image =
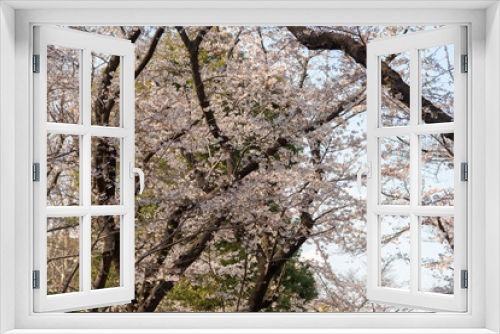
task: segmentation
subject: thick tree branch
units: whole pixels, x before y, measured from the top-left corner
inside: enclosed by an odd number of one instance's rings
[[[261,263],[261,266],[266,266],[263,268],[258,268],[259,274],[256,281],[255,286],[248,300],[245,311],[250,312],[258,312],[266,306],[265,301],[265,296],[273,277],[279,273],[285,263],[291,259],[293,255],[297,252],[308,239],[312,228],[314,225],[314,221],[308,212],[303,212],[301,215],[301,220],[302,228],[297,233],[295,237],[286,242],[283,246],[272,258],[268,263]]]
[[[184,253],[176,260],[171,268],[169,268],[169,271],[178,275],[182,275],[189,266],[195,261],[196,261],[204,250],[208,243],[213,237],[214,232],[217,228],[225,219],[225,217],[221,217],[212,220],[209,225],[212,227],[200,235]],[[145,302],[138,309],[139,312],[153,312],[165,296],[174,286],[176,282],[162,279],[155,288],[153,292]]]
[[[193,79],[198,102],[202,110],[205,119],[211,133],[216,140],[221,140],[218,142],[222,145],[230,139],[220,133],[221,131],[217,123],[214,113],[210,108],[210,103],[206,95],[203,81],[201,77],[199,59],[198,60],[199,52],[199,46],[203,37],[206,33],[205,29],[200,30],[196,39],[192,42],[188,37],[184,27],[176,27],[189,53],[191,73]]]
[[[266,299],[266,294],[273,278],[281,272],[280,276],[284,274],[285,265],[311,236],[311,232],[315,224],[313,217],[309,210],[314,201],[312,197],[309,196],[306,201],[306,204],[300,216],[301,228],[296,232],[294,237],[290,238],[276,253],[273,248],[271,259],[265,265],[265,269],[259,268],[259,275],[257,278],[255,286],[249,299],[247,311],[252,312],[257,312],[271,305],[274,301],[275,296]],[[321,141],[315,138],[310,144],[316,178],[322,181],[324,172],[321,164],[322,160],[321,149]],[[319,192],[315,190],[316,195]]]
[[[137,80],[137,78],[146,67],[149,63],[153,56],[155,52],[159,42],[162,36],[165,31],[164,27],[161,27],[156,30],[155,34],[152,39],[151,43],[148,49],[148,50],[140,63],[135,70],[135,77]]]
[[[342,51],[360,65],[366,68],[366,46],[349,36],[330,31],[315,31],[303,26],[288,26],[287,28],[297,39],[301,44],[311,50],[338,50]],[[410,107],[410,89],[409,85],[405,83],[401,76],[385,62],[382,62],[382,83],[388,88],[391,95],[395,97],[400,97],[400,99],[406,106]],[[453,118],[437,107],[430,101],[422,97],[422,118],[427,123],[439,123],[452,122]],[[447,137],[454,139],[452,134]]]
[[[214,111],[210,107],[210,102],[206,94],[204,84],[201,76],[199,60],[199,47],[204,37],[212,27],[206,27],[200,30],[194,40],[190,40],[184,27],[176,27],[176,28],[180,35],[182,40],[188,51],[190,63],[191,72],[199,105],[200,105],[206,122],[212,135],[218,143],[224,150],[226,154],[226,160],[227,170],[229,175],[234,175],[235,171],[234,169],[236,160],[235,153],[232,146],[229,142],[230,140],[227,136],[223,134],[219,126],[218,126]]]

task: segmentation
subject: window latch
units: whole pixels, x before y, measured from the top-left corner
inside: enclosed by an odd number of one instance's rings
[[[131,161],[129,164],[129,176],[132,180],[133,179],[135,178],[135,174],[136,172],[139,176],[139,180],[140,186],[139,194],[140,196],[143,192],[144,188],[144,173],[141,169],[137,168],[134,167],[134,162]]]
[[[371,162],[368,162],[365,166],[360,168],[357,173],[357,187],[359,192],[361,193],[361,186],[362,176],[365,175],[366,175],[368,179],[370,179],[372,175],[371,172]]]

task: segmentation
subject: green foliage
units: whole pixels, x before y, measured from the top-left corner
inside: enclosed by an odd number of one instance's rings
[[[169,293],[168,298],[172,300],[180,301],[182,305],[191,309],[196,312],[206,312],[221,311],[223,301],[217,294],[219,289],[219,285],[216,281],[212,280],[200,285],[194,285],[189,280],[185,279],[178,282],[173,290]]]
[[[268,205],[270,213],[271,212],[276,213],[281,211],[281,207],[274,201],[272,200],[268,200],[266,204]]]
[[[93,251],[91,261],[91,279],[92,285],[98,275],[102,257],[102,252],[98,251]],[[119,286],[119,279],[118,274],[114,265],[112,264],[110,267],[104,288],[110,288]]]
[[[306,310],[303,306],[305,303],[310,301],[318,296],[318,292],[316,288],[316,283],[313,272],[308,265],[298,262],[292,263],[293,259],[299,258],[295,255],[289,264],[288,262],[285,272],[284,278],[281,284],[283,288],[278,299],[273,306],[267,307],[266,312],[288,312],[293,311],[293,306],[297,307],[305,311]]]
[[[191,309],[196,312],[221,312],[235,309],[241,287],[241,276],[225,274],[221,275],[212,272],[208,274],[191,275],[191,280],[184,278],[179,281],[167,296],[164,306],[168,308],[174,301],[179,302],[184,307]],[[285,272],[282,276],[279,298],[264,311],[271,312],[289,312],[297,308],[305,310],[303,305],[318,296],[313,272],[308,266],[298,261],[300,254],[298,251],[290,260],[285,267]],[[224,267],[244,262],[245,254],[238,243],[221,242],[215,245],[215,253],[221,255],[231,252],[236,255],[229,259],[220,262]],[[240,312],[250,296],[257,277],[257,267],[253,263],[248,269],[248,273],[240,302]]]

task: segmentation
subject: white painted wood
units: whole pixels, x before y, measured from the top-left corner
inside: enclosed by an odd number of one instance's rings
[[[12,306],[15,295],[15,283],[18,278],[15,275],[15,265],[13,255],[15,251],[14,236],[16,219],[14,210],[15,204],[15,190],[17,185],[15,181],[16,170],[15,165],[15,147],[14,143],[15,131],[13,124],[15,120],[15,103],[14,99],[15,93],[15,24],[15,10],[6,4],[0,1],[0,274],[0,332],[2,333],[15,327],[15,314]]]
[[[394,127],[387,127],[381,128],[383,127],[373,129],[372,134],[374,136],[380,138],[384,137],[401,136],[409,135],[411,132],[411,127],[409,126],[398,126]]]
[[[476,328],[466,329],[401,329],[403,328],[395,329],[386,328],[370,329],[361,328],[353,329],[312,329],[308,328],[300,329],[277,329],[273,328],[251,329],[244,329],[94,329],[88,330],[74,329],[54,330],[32,329],[18,329],[7,332],[4,334],[239,334],[237,333],[246,334],[495,334],[495,332],[485,329]]]
[[[373,173],[372,178],[368,180],[367,205],[368,232],[367,239],[368,274],[367,293],[370,300],[375,302],[422,309],[463,312],[467,310],[467,289],[461,289],[460,271],[468,268],[466,256],[467,244],[467,183],[460,180],[460,163],[467,161],[467,75],[461,72],[461,54],[467,54],[466,37],[466,27],[453,26],[376,40],[369,42],[367,52],[367,121],[368,125],[367,136],[368,163],[372,163]],[[443,216],[454,217],[454,268],[455,272],[454,287],[454,296],[420,292],[421,250],[421,216]],[[454,81],[454,123],[442,124],[421,124],[421,69],[420,49],[455,44],[454,61],[455,74]],[[420,168],[421,162],[420,135],[425,134],[454,133],[454,159],[455,207],[428,207],[420,205],[422,180]],[[381,79],[380,74],[380,56],[410,51],[410,125],[405,127],[381,128],[379,119]],[[381,259],[380,254],[381,247],[379,214],[406,215],[410,216],[410,290],[393,289],[380,286]],[[379,137],[410,135],[410,206],[379,206],[380,198],[380,156]]]
[[[375,205],[372,209],[374,214],[381,215],[396,215],[409,216],[412,212],[419,216],[436,216],[453,217],[455,212],[454,207],[424,206],[419,206],[411,207],[407,205]]]
[[[468,270],[467,257],[467,244],[468,232],[467,234],[468,216],[468,184],[473,183],[473,178],[469,178],[468,182],[461,181],[461,176],[460,163],[469,163],[468,151],[467,110],[467,78],[468,74],[462,73],[459,70],[461,62],[461,54],[467,54],[467,47],[466,40],[467,32],[465,27],[460,27],[455,40],[455,48],[454,61],[455,71],[454,82],[455,88],[454,103],[455,123],[454,156],[455,173],[454,178],[455,191],[454,198],[455,209],[454,224],[454,263],[455,273],[454,290],[457,301],[457,307],[462,311],[467,310],[467,289],[462,289],[459,277],[460,270]],[[470,273],[472,278],[473,272]]]
[[[455,129],[455,125],[453,121],[449,123],[445,123],[427,124],[423,125],[416,124],[409,126],[383,127],[377,128],[373,130],[373,135],[380,138],[386,137],[401,136],[410,135],[411,133],[421,135],[435,134],[444,133],[454,133]]]
[[[478,161],[474,158],[471,162],[470,170],[480,169],[486,177],[487,181],[483,188],[487,195],[485,201],[485,210],[488,214],[488,220],[495,223],[488,224],[485,243],[488,250],[488,259],[485,274],[485,284],[487,291],[484,304],[488,305],[485,316],[486,328],[500,333],[500,282],[498,282],[500,275],[500,257],[491,255],[500,254],[500,243],[497,238],[500,234],[500,193],[500,174],[499,170],[500,162],[500,133],[499,129],[500,125],[500,76],[500,2],[497,2],[486,10],[486,26],[490,32],[486,40],[486,56],[485,63],[487,67],[486,78],[489,83],[486,88],[487,97],[485,110],[486,130],[485,155],[484,160]],[[473,187],[479,180],[475,177]],[[476,196],[469,196],[473,202]],[[474,119],[475,123],[480,122],[480,119]],[[472,137],[476,133],[471,133]]]
[[[80,291],[84,298],[88,298],[92,283],[91,278],[88,274],[91,270],[91,258],[87,255],[91,253],[91,244],[92,240],[91,229],[91,215],[87,212],[91,204],[91,135],[86,131],[82,133],[80,157],[81,201],[81,205],[85,212],[80,214],[82,216],[80,220],[82,224],[80,228],[81,233],[80,238],[80,264],[82,268],[80,272]],[[80,101],[80,113],[81,127],[88,129],[91,124],[91,70],[92,66],[89,60],[91,59],[91,51],[88,47],[82,50],[81,72]],[[65,306],[70,310],[79,301],[75,298],[70,300],[74,304]],[[57,306],[62,304],[56,299]]]
[[[126,180],[122,183],[121,194],[122,206],[127,209],[127,213],[122,215],[121,230],[121,262],[121,285],[124,290],[123,296],[131,300],[135,298],[135,217],[134,212],[135,198],[134,194],[135,190],[135,178],[129,178],[130,171],[126,168],[134,168],[135,158],[135,95],[134,91],[135,87],[135,67],[134,44],[127,44],[128,51],[122,58],[122,63],[123,69],[121,79],[121,86],[123,90],[123,94],[121,94],[122,103],[120,103],[121,111],[121,122],[122,126],[128,133],[122,138],[121,147],[121,162],[120,175],[121,180]]]
[[[118,128],[111,127],[97,126],[91,126],[89,129],[91,136],[108,137],[112,137],[121,138],[125,137],[130,134],[130,129]]]
[[[454,133],[455,129],[455,125],[454,121],[449,123],[443,123],[427,124],[423,124],[412,126],[412,132],[419,135],[437,134],[442,133]],[[420,86],[420,81],[419,84]]]
[[[130,208],[120,205],[108,206],[76,206],[56,207],[52,206],[46,208],[47,217],[70,217],[83,216],[89,213],[93,216],[114,215],[119,215],[126,214],[131,212]]]
[[[34,229],[34,265],[33,270],[40,270],[40,290],[34,290],[34,302],[37,309],[42,310],[44,301],[47,299],[47,283],[46,271],[47,248],[46,244],[47,234],[46,229],[47,224],[46,219],[46,198],[47,180],[46,176],[47,164],[46,156],[47,148],[46,120],[47,110],[46,112],[47,100],[46,94],[47,88],[47,67],[46,63],[47,55],[47,42],[40,30],[36,29],[34,32],[34,49],[36,53],[40,55],[40,73],[33,76],[34,88],[34,106],[38,107],[34,115],[34,122],[36,129],[34,133],[34,142],[33,147],[34,153],[34,162],[40,164],[40,182],[33,183],[34,201],[34,215],[33,219]]]
[[[121,138],[121,161],[134,161],[134,45],[129,41],[66,29],[41,26],[35,27],[34,52],[40,55],[40,73],[34,75],[34,106],[35,122],[34,161],[40,163],[40,181],[34,185],[34,230],[35,248],[34,269],[40,270],[40,289],[34,290],[34,312],[69,311],[127,303],[134,298],[134,179],[127,177],[129,171],[124,171],[128,164],[122,164],[120,171],[120,205],[112,206],[91,206],[91,140],[93,136]],[[59,124],[46,122],[47,56],[47,45],[53,45],[69,47],[80,51],[81,76],[80,81],[80,124]],[[47,217],[76,217],[80,217],[80,291],[71,293],[47,296],[47,249],[46,224]],[[54,207],[46,207],[47,134],[58,133],[77,135],[81,136],[80,147],[80,206]],[[91,125],[91,51],[106,52],[113,55],[121,56],[122,64],[120,75],[122,94],[121,117],[124,121],[122,127],[116,128]],[[121,277],[120,287],[92,290],[91,273],[91,224],[92,216],[120,215],[121,257]]]
[[[413,213],[419,216],[423,216],[440,217],[438,216],[447,217],[454,217],[455,215],[455,207],[451,206],[447,207],[435,206],[414,206],[416,207],[412,207],[412,213]],[[421,189],[419,186],[419,190]]]
[[[105,53],[113,55],[125,56],[129,51],[129,46],[130,42],[119,38],[115,38],[107,36],[92,34],[76,30],[71,32],[73,34],[67,34],[67,29],[55,27],[55,26],[44,25],[39,27],[47,34],[51,34],[48,38],[49,42],[57,42],[57,45],[75,49],[89,49],[93,51]],[[96,39],[93,38],[95,35]]]
[[[499,79],[494,73],[488,72],[489,81],[485,81],[485,41],[485,36],[495,37],[491,29],[486,30],[484,10],[430,10],[431,6],[447,4],[458,7],[466,3],[477,9],[478,2],[435,1],[411,3],[413,10],[400,10],[401,2],[390,2],[390,9],[378,7],[379,2],[371,2],[376,9],[367,9],[365,5],[355,10],[338,9],[331,1],[332,10],[308,2],[303,9],[263,9],[263,4],[251,10],[232,10],[215,6],[212,1],[202,10],[193,4],[193,9],[187,11],[188,3],[161,3],[169,9],[157,9],[158,2],[150,2],[156,10],[137,10],[137,6],[127,3],[133,10],[117,9],[113,2],[113,11],[94,10],[104,1],[71,2],[71,6],[85,6],[90,9],[63,10],[60,6],[67,6],[70,2],[53,1],[51,11],[31,10],[18,11],[16,19],[16,171],[16,234],[8,236],[16,239],[16,299],[7,299],[8,305],[15,305],[17,333],[206,333],[256,333],[265,332],[346,333],[492,333],[484,328],[485,309],[491,310],[493,304],[498,305],[498,299],[489,294],[485,304],[485,282],[484,275],[486,247],[484,240],[485,227],[499,221],[486,216],[484,209],[485,189],[484,161],[485,123],[492,131],[498,129],[498,123],[486,123],[485,101],[498,96],[497,90],[485,96],[485,84]],[[473,70],[468,82],[472,83],[469,104],[475,119],[468,124],[472,134],[470,145],[474,159],[469,163],[477,166],[469,170],[473,179],[469,214],[474,228],[468,241],[472,255],[469,261],[474,277],[470,282],[470,309],[465,313],[397,314],[336,313],[322,314],[132,314],[32,314],[30,275],[33,264],[28,260],[33,252],[31,240],[32,230],[31,212],[32,182],[25,176],[30,175],[32,144],[30,140],[32,103],[26,96],[31,94],[30,56],[31,52],[31,23],[87,25],[171,25],[175,23],[189,25],[211,24],[262,25],[293,24],[308,25],[399,25],[403,23],[410,25],[422,25],[468,23],[472,28],[470,32]],[[498,285],[498,276],[490,278],[489,282]],[[498,243],[498,236],[490,233],[489,238]],[[36,6],[46,6],[48,1],[37,1]],[[499,257],[497,253],[489,253],[489,260]],[[499,265],[494,261],[489,261],[488,268]],[[497,142],[490,142],[491,148],[498,147]],[[497,61],[498,57],[490,55],[490,61]],[[497,313],[492,313],[495,317],[492,321],[498,321]],[[33,2],[23,8],[33,8]],[[496,188],[490,186],[489,194]],[[120,2],[121,9],[127,4]]]
[[[420,218],[415,212],[416,207],[420,204],[421,177],[420,172],[421,159],[420,150],[420,136],[411,130],[410,137],[410,207],[412,212],[410,214],[410,292],[412,296],[419,292],[420,280],[420,256],[421,252],[420,247]],[[410,52],[410,125],[413,131],[421,122],[420,93],[419,95],[421,78],[420,71],[420,50],[413,47]],[[411,296],[407,301],[409,305],[413,305]],[[395,43],[400,43],[401,39]]]
[[[59,134],[85,135],[90,133],[91,136],[108,137],[112,137],[119,138],[124,137],[129,134],[128,130],[121,128],[98,126],[94,126],[73,124],[53,123],[47,123],[46,127],[48,133]],[[89,52],[83,52],[86,54]]]
[[[410,206],[406,205],[382,205],[374,204],[371,212],[378,215],[405,215],[403,216],[409,215],[411,211]]]
[[[380,64],[379,58],[370,54],[370,48],[367,51],[367,114],[367,161],[372,163],[372,178],[367,180],[367,250],[367,287],[367,291],[374,291],[378,287],[380,280],[379,260],[380,258],[380,227],[379,216],[374,209],[379,206],[380,192],[380,166],[379,145],[378,136],[372,134],[379,128],[378,107],[380,104],[380,96],[378,88],[378,84],[381,80],[379,68]],[[368,112],[375,109],[378,112]]]
[[[391,37],[371,40],[369,44],[370,46],[370,53],[376,56],[382,56],[395,53],[399,53],[414,50],[429,48],[444,45],[453,44],[458,26],[451,25],[439,28],[439,35],[435,35],[436,29],[432,29],[409,34],[404,34]],[[389,38],[392,41],[389,45]],[[411,35],[411,39],[407,37]],[[456,67],[457,71],[460,67]]]
[[[141,0],[141,9],[151,9],[155,10],[162,9],[182,9],[193,10],[197,9],[204,10],[216,8],[241,9],[243,10],[256,9],[276,9],[280,10],[289,9],[297,9],[302,10],[314,8],[329,9],[354,9],[358,10],[363,9],[369,10],[398,8],[415,10],[416,9],[485,9],[496,1],[446,1],[415,1],[409,0],[403,1],[395,5],[393,1],[378,1],[375,3],[372,1],[349,0],[341,1],[313,0],[309,1],[291,0],[269,0],[265,1],[261,0],[246,0],[230,2],[222,0],[213,1],[193,0],[179,2],[170,0],[163,1],[145,0]],[[6,3],[17,9],[59,9],[63,8],[74,9],[91,8],[116,10],[118,1],[121,9],[137,9],[136,0],[102,0],[96,1],[76,0],[60,2],[56,0],[49,1],[31,0],[5,0]]]

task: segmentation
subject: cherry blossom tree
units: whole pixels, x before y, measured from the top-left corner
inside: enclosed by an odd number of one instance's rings
[[[130,312],[192,311],[239,312],[278,311],[345,312],[394,310],[386,306],[372,304],[367,300],[363,269],[341,272],[332,257],[333,248],[342,254],[362,258],[366,250],[365,201],[354,189],[355,174],[365,158],[366,45],[372,39],[418,31],[419,27],[178,27],[75,27],[71,28],[128,39],[136,44],[136,164],[146,173],[146,190],[136,200],[136,299],[130,304],[91,310]],[[78,110],[75,75],[78,62],[70,50],[55,48],[49,55],[49,88],[49,116],[61,122],[71,122]],[[92,117],[94,125],[117,126],[119,121],[119,57],[93,53],[92,100]],[[79,205],[72,199],[78,191],[77,173],[71,171],[77,160],[78,136],[68,139],[58,135],[48,139],[49,180],[48,199],[66,205]],[[115,286],[119,280],[119,217],[101,217],[93,222],[93,248],[92,277],[95,290]],[[424,200],[430,205],[453,205],[453,185],[432,181],[453,167],[453,134],[427,137],[423,161],[430,175],[423,186]],[[383,108],[387,122],[404,123],[409,114],[409,59],[404,55],[388,55],[382,60]],[[119,143],[106,139],[93,141],[92,205],[110,205],[118,202]],[[443,51],[437,51],[426,58],[428,88],[422,98],[422,118],[427,123],[453,121],[451,88],[436,83],[436,77],[446,75],[453,79],[453,68],[443,62]],[[384,192],[386,204],[408,202],[408,139],[397,138],[385,143],[382,156]],[[74,223],[54,221],[49,228],[66,232],[52,235],[49,256],[51,286],[54,292],[78,288],[78,257],[55,251],[72,243]],[[453,220],[444,218],[429,218],[422,223],[429,228],[429,240],[446,246],[438,256],[424,261],[431,274],[439,276],[446,282],[433,290],[450,292],[453,244]],[[405,260],[403,254],[396,255],[384,264],[384,280],[393,281],[397,261]],[[383,239],[384,244],[395,243],[405,230],[399,227]],[[306,248],[316,255],[303,257]]]

